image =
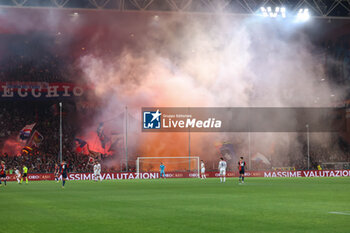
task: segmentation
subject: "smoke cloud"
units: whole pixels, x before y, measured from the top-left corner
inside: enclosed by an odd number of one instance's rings
[[[307,30],[301,25],[287,20],[281,21],[255,17],[239,17],[227,15],[217,15],[154,13],[83,12],[76,16],[69,10],[55,11],[51,10],[27,21],[33,14],[18,14],[13,17],[6,17],[9,27],[0,27],[4,31],[14,28],[25,33],[34,30],[49,31],[54,34],[63,33],[58,38],[58,46],[68,54],[72,46],[82,48],[77,64],[83,72],[83,80],[93,85],[95,93],[90,98],[101,106],[98,114],[91,116],[92,120],[80,134],[89,138],[97,138],[90,132],[95,132],[99,123],[108,121],[107,129],[125,133],[124,114],[126,105],[132,118],[128,123],[130,128],[128,137],[129,157],[132,161],[138,156],[184,156],[190,153],[206,160],[215,161],[221,156],[215,145],[216,142],[228,141],[234,144],[236,154],[247,156],[249,152],[259,152],[276,156],[272,159],[284,161],[290,159],[290,148],[294,148],[296,155],[301,156],[302,147],[298,134],[268,133],[252,133],[249,138],[247,133],[149,133],[141,133],[140,113],[141,107],[154,106],[167,107],[311,107],[330,106],[337,98],[341,99],[343,91],[322,81],[325,76],[325,72],[319,56],[322,52],[310,42]],[[318,143],[328,142],[328,136],[323,135],[314,140]],[[125,158],[120,153],[119,158]],[[14,20],[21,20],[20,24]]]
[[[279,22],[253,17],[242,18],[214,15],[206,16],[174,15],[162,14],[157,16],[145,15],[146,24],[141,32],[131,32],[128,43],[121,45],[120,53],[96,56],[91,54],[82,57],[80,63],[86,78],[96,86],[96,95],[105,100],[107,95],[106,107],[96,120],[105,119],[122,111],[125,105],[138,117],[140,108],[144,106],[175,107],[308,107],[330,106],[335,96],[341,98],[341,92],[330,88],[327,83],[321,81],[326,75],[317,55],[317,48],[311,44],[306,33],[300,25],[284,22]],[[188,155],[189,151],[207,160],[217,160],[220,155],[214,146],[214,142],[229,141],[235,144],[236,154],[248,155],[248,133],[215,134],[191,133],[191,140],[187,133],[159,134],[143,134],[137,135],[140,140],[136,147],[134,156],[181,156]],[[251,150],[268,154],[279,153],[275,159],[288,161],[289,151],[292,146],[301,157],[301,147],[298,143],[296,134],[266,133],[251,135]],[[118,30],[110,29],[111,34],[119,34]],[[129,25],[132,29],[136,25]]]

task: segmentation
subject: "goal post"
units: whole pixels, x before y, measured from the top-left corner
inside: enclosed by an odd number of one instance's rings
[[[165,165],[165,173],[170,172],[190,172],[197,174],[198,179],[200,176],[200,157],[196,156],[184,157],[150,157],[144,156],[146,157],[137,157],[136,164],[136,171],[137,173],[148,172],[159,172],[159,168],[161,162]]]

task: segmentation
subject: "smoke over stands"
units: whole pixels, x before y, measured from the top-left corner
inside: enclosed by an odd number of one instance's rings
[[[62,53],[71,53],[75,59],[75,64],[82,72],[80,81],[94,86],[94,92],[90,100],[99,104],[98,112],[91,116],[91,120],[78,135],[87,138],[89,145],[95,143],[89,132],[95,132],[100,122],[108,121],[119,134],[124,134],[123,114],[126,106],[133,119],[129,124],[138,125],[130,128],[129,143],[130,159],[134,160],[136,156],[187,156],[189,152],[189,133],[140,133],[140,110],[142,106],[173,107],[301,107],[330,106],[332,99],[331,95],[341,96],[340,90],[330,88],[326,82],[319,82],[325,75],[322,65],[314,53],[318,49],[312,46],[305,30],[299,25],[274,21],[253,17],[236,17],[228,15],[199,15],[162,13],[156,15],[152,13],[133,13],[89,11],[82,11],[75,15],[70,10],[51,10],[46,12],[26,9],[27,14],[14,13],[5,19],[17,31],[41,30],[56,34]],[[226,141],[234,143],[236,153],[248,156],[248,133],[191,133],[191,154],[212,161],[217,161],[220,155],[214,143]],[[287,160],[288,150],[292,144],[297,152],[301,147],[296,139],[297,134],[271,133],[251,134],[252,151],[274,154],[274,160]],[[18,17],[22,18],[21,23],[17,23]],[[319,141],[324,143],[327,137]],[[28,22],[27,17],[34,17]]]

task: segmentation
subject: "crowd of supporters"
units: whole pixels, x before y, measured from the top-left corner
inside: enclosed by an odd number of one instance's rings
[[[22,101],[16,100],[6,100],[2,99],[0,103],[0,160],[4,160],[9,168],[21,167],[25,165],[33,172],[51,172],[54,166],[58,162],[59,146],[59,135],[58,131],[59,125],[58,107],[57,100],[35,101],[26,100]],[[69,58],[58,55],[55,42],[56,38],[51,36],[38,33],[29,35],[1,35],[0,42],[7,45],[0,57],[0,81],[7,82],[71,82],[78,75],[72,75],[72,70]],[[89,156],[76,154],[74,150],[74,138],[79,126],[76,122],[76,104],[73,99],[69,102],[64,104],[64,120],[63,129],[65,133],[63,136],[63,145],[64,157],[70,165],[71,170],[79,172],[87,171],[86,162]],[[36,148],[28,155],[21,153],[21,147],[25,145],[18,142],[18,135],[23,126],[35,123],[35,130],[45,137],[39,148]]]
[[[45,56],[38,58],[33,56],[29,57],[19,55],[6,58],[6,60],[0,64],[0,76],[1,80],[12,81],[17,81],[19,80],[35,82],[37,81],[44,82],[58,82],[62,80],[66,80],[67,71],[60,68],[61,67],[65,67],[60,64],[60,60],[58,57],[45,55]],[[38,59],[39,63],[33,61],[36,59]],[[34,65],[38,63],[40,65]]]
[[[0,80],[5,81],[39,82],[65,82],[74,81],[77,77],[77,70],[73,68],[72,62],[69,57],[63,57],[59,55],[60,50],[56,48],[55,38],[41,34],[35,34],[31,35],[15,36],[7,35],[0,37],[0,43],[6,44],[7,48],[0,57]]]
[[[9,168],[26,166],[33,172],[52,172],[54,164],[58,162],[59,148],[59,117],[56,110],[53,107],[54,103],[12,102],[1,102],[0,123],[0,160],[4,160]],[[79,120],[75,119],[76,113],[73,107],[70,111],[65,112],[63,128],[63,157],[69,165],[72,172],[83,172],[92,171],[88,165],[89,155],[76,153],[74,140],[77,133],[82,130],[79,127]],[[252,163],[252,169],[258,169],[262,170],[274,167],[294,167],[299,170],[307,169],[307,146],[304,134],[298,143],[299,147],[292,144],[287,152],[275,150],[274,155],[268,155],[271,164],[267,164],[256,162]],[[327,162],[350,162],[350,152],[347,143],[339,137],[333,137],[334,142],[327,146],[316,143],[311,140],[310,145],[310,168],[314,169],[320,164]],[[43,135],[44,139],[39,148],[34,149],[30,155],[23,154],[18,156],[18,147],[16,152],[10,148],[10,146],[6,144],[10,138],[13,142],[17,142],[20,131],[26,124],[36,123],[35,129]],[[103,171],[121,171],[123,168],[119,165],[110,167],[103,166]],[[98,156],[104,165],[106,160],[111,159],[103,156]],[[216,168],[216,161],[213,162],[212,170]],[[231,168],[236,168],[233,163]]]
[[[28,167],[30,173],[41,173],[45,172],[49,173],[54,171],[55,164],[60,164],[59,162],[58,155],[45,154],[39,151],[34,152],[29,155],[23,154],[19,156],[10,156],[6,153],[0,155],[0,160],[6,163],[7,170],[13,170],[17,167],[20,171],[24,165]],[[69,166],[69,170],[73,172],[91,172],[91,165],[88,160],[90,160],[88,156],[67,151],[65,154],[65,160]]]
[[[55,150],[48,150],[41,148],[34,148],[33,151],[28,154],[23,153],[20,155],[15,156],[12,154],[4,153],[0,153],[0,161],[5,161],[7,168],[13,171],[16,167],[20,169],[25,165],[29,168],[30,172],[35,173],[48,173],[53,172],[55,163],[59,164],[59,152]],[[111,164],[108,160],[112,158],[103,155],[97,156],[90,156],[85,154],[77,153],[74,148],[69,148],[71,149],[64,148],[63,153],[63,158],[69,166],[70,172],[92,172],[92,160],[97,159],[104,165]],[[291,167],[297,170],[307,170],[307,154],[299,154],[294,156],[299,159],[293,159],[291,152],[288,156],[281,156],[270,160],[271,164],[266,164],[260,161],[252,161],[252,167],[249,169],[260,170],[268,170],[273,168],[286,167]],[[350,153],[339,150],[333,150],[330,148],[326,149],[324,148],[314,147],[310,149],[310,169],[317,169],[317,166],[327,162],[350,162]],[[115,166],[103,166],[103,171],[114,172],[125,170],[120,164],[114,164]],[[217,161],[206,161],[208,166],[208,171],[212,170],[216,170],[217,165]],[[235,163],[229,166],[228,170],[233,170],[236,168]],[[135,170],[135,167],[130,164],[128,169]]]
[[[344,85],[348,85],[350,80],[350,55],[348,41],[347,37],[341,37],[334,41],[328,41],[325,43],[323,45],[325,52],[325,66],[328,77],[334,82]]]
[[[48,172],[52,171],[54,164],[58,162],[59,148],[59,133],[57,129],[59,129],[59,117],[52,108],[52,104],[48,103],[38,104],[39,103],[1,102],[3,112],[0,113],[0,122],[1,126],[0,133],[0,153],[0,160],[4,160],[9,168],[20,167],[25,165],[33,172]],[[87,171],[87,161],[89,156],[75,153],[74,136],[78,128],[68,112],[64,117],[63,131],[65,132],[62,136],[64,158],[70,166],[70,170],[80,172]],[[22,152],[21,149],[25,143],[20,143],[18,136],[20,131],[24,126],[32,123],[36,123],[35,128],[40,134],[44,136],[44,139],[38,148],[33,147],[33,150],[28,155]]]

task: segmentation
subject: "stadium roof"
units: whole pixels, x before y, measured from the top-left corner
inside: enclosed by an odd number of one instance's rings
[[[112,10],[121,11],[150,11],[173,12],[204,13],[217,13],[240,14],[246,15],[255,14],[262,7],[284,7],[291,12],[296,12],[302,8],[308,8],[310,11],[312,16],[323,18],[341,18],[350,19],[350,0],[0,0],[0,7],[42,7],[57,8],[80,9]]]

